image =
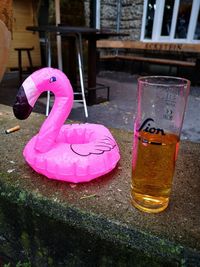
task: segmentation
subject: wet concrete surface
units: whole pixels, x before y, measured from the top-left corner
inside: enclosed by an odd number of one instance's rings
[[[116,120],[112,119],[112,115],[108,121],[114,128],[116,122],[116,128],[120,128],[128,130],[133,130],[133,120],[135,115],[136,109],[136,100],[137,80],[138,76],[125,73],[107,72],[101,72],[99,75],[99,79],[103,82],[111,86],[111,100],[108,104],[108,110],[112,111],[110,113],[117,116]],[[186,109],[184,121],[182,130],[181,139],[185,140],[189,140],[195,142],[200,142],[200,118],[199,114],[200,110],[200,86],[195,86],[191,85],[190,92]],[[106,111],[105,116],[106,118]]]

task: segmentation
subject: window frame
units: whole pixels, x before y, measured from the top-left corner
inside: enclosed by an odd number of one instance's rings
[[[193,39],[196,27],[199,11],[200,13],[200,1],[198,0],[193,0],[192,5],[190,20],[188,27],[188,29],[187,38],[182,39],[176,38],[173,37],[176,29],[176,24],[178,13],[180,0],[175,0],[174,4],[174,8],[172,18],[171,31],[169,36],[161,36],[161,31],[163,19],[163,15],[165,3],[165,0],[161,1],[160,0],[156,0],[156,9],[154,15],[154,19],[152,33],[152,38],[150,39],[144,37],[145,33],[145,26],[148,0],[144,0],[144,4],[142,21],[141,36],[140,40],[146,42],[159,42],[180,43],[200,43],[200,40],[197,40]]]

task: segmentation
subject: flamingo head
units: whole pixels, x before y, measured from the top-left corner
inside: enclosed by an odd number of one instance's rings
[[[30,102],[27,95],[24,87],[23,84],[22,85],[19,89],[18,93],[17,93],[15,102],[13,106],[13,110],[14,114],[17,119],[23,120],[27,118],[28,118],[32,111],[33,107],[34,106],[31,106]]]
[[[67,79],[66,78],[66,76],[59,71],[55,69],[49,68],[43,68],[33,73],[27,78],[26,79],[21,86],[16,96],[16,98],[15,102],[13,106],[13,110],[15,117],[21,120],[28,118],[32,111],[36,101],[39,96],[43,91],[47,91],[48,90],[54,92],[52,93],[56,93],[55,90],[61,92],[60,95],[67,94],[61,87],[59,90],[59,85],[57,84],[57,80],[61,80],[61,78]]]

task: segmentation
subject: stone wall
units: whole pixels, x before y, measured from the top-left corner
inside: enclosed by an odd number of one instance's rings
[[[121,16],[121,28],[120,26],[121,31],[129,34],[131,40],[139,40],[140,38],[142,24],[143,8],[143,0],[124,0],[122,1]]]
[[[85,22],[86,26],[89,26],[90,24],[90,0],[85,0],[84,3],[84,8]]]
[[[121,0],[121,7],[120,26],[119,28],[120,32],[129,34],[129,37],[125,37],[125,39],[138,40],[140,39],[141,27],[142,23],[143,7],[143,0]],[[61,9],[70,10],[69,12],[65,12],[65,15],[63,15],[62,20],[63,23],[67,23],[69,25],[78,26],[83,25],[90,26],[91,4],[91,0],[78,0],[74,1],[73,7],[69,8],[70,6],[66,0],[62,1]],[[100,16],[101,20],[100,24],[102,29],[104,28],[109,29],[113,31],[117,31],[117,0],[101,0],[101,8],[100,12],[101,12]],[[71,11],[71,10],[75,10],[75,13]]]
[[[140,39],[141,28],[142,24],[143,6],[143,0],[121,0],[121,7],[120,28],[119,26],[120,32],[127,33],[131,36],[125,39],[138,40]],[[115,31],[117,30],[117,1],[115,0],[101,0],[101,29],[106,28]],[[85,0],[84,3],[86,21],[86,25],[88,25],[89,27],[90,8],[90,2],[89,0]]]

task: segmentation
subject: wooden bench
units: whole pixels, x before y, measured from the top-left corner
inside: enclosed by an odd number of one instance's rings
[[[173,66],[180,67],[192,67],[196,68],[199,65],[198,62],[197,54],[200,53],[200,44],[166,43],[157,43],[126,40],[98,40],[97,43],[97,49],[105,49],[111,51],[112,53],[100,55],[100,60],[118,60],[137,61],[165,65]],[[168,55],[169,54],[174,58],[169,58]],[[121,50],[124,50],[122,55]]]

